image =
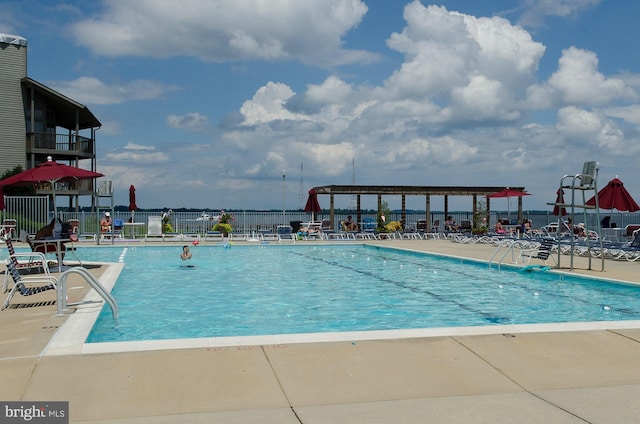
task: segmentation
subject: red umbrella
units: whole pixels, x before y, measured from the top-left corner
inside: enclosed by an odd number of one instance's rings
[[[564,206],[559,206],[559,204],[564,204],[564,191],[560,187],[557,192],[557,196],[555,204],[554,203],[553,215],[558,216],[564,216],[567,214],[566,209]]]
[[[506,188],[498,192],[490,194],[485,197],[490,198],[501,198],[520,197],[528,195],[530,195],[530,193],[520,191],[508,188],[507,186]],[[510,216],[510,205],[508,202],[508,213]]]
[[[634,212],[640,210],[640,206],[635,201],[624,187],[623,182],[616,177],[607,184],[603,189],[598,192],[598,201],[600,209],[616,209],[620,211],[625,211]],[[594,196],[586,202],[587,205],[596,206],[596,198]]]
[[[136,204],[136,197],[135,188],[132,184],[129,189],[129,204],[128,209],[131,213],[131,220],[132,224],[134,222],[134,218],[135,212],[138,208]]]
[[[312,221],[314,221],[315,220],[314,215],[315,213],[323,211],[319,204],[317,197],[317,194],[313,188],[308,191],[309,196],[306,203],[304,210],[305,212],[309,212],[312,213]]]
[[[500,191],[486,196],[488,198],[494,198],[515,197],[521,197],[526,195],[530,195],[530,193],[520,191],[512,189],[508,187]]]
[[[4,187],[0,186],[0,210],[4,210],[5,209],[5,205],[4,194],[3,188]]]
[[[0,181],[0,187],[18,185],[32,185],[45,182],[50,183],[53,196],[54,211],[57,217],[57,208],[55,200],[55,183],[60,182],[70,182],[80,180],[92,179],[104,176],[103,174],[78,168],[55,162],[48,156],[48,161],[40,164],[33,168],[29,169]]]
[[[129,191],[129,203],[128,210],[133,212],[134,211],[138,210],[138,208],[136,204],[136,198],[135,187],[131,184]]]

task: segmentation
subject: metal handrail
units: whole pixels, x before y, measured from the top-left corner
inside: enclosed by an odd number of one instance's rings
[[[512,254],[512,262],[516,261],[515,260],[514,251],[514,245],[520,240],[512,239],[503,239],[500,243],[494,252],[489,261],[489,266],[490,268],[494,259],[503,247],[507,247],[497,263],[498,265],[498,269],[500,269],[500,266],[504,260],[504,259],[510,251]]]
[[[67,302],[67,297],[66,293],[67,281],[69,275],[74,273],[83,276],[85,279],[107,303],[110,306],[115,324],[118,324],[119,320],[119,314],[118,307],[114,298],[90,272],[85,267],[73,267],[63,272],[58,280],[57,301],[57,316],[63,315],[63,311],[68,310],[68,306],[90,303],[91,302],[77,302],[69,304]]]

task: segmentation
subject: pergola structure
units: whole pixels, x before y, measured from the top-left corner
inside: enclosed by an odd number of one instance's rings
[[[406,196],[425,196],[425,220],[431,224],[431,196],[444,196],[444,216],[448,215],[448,196],[472,196],[472,210],[475,217],[478,212],[477,207],[478,195],[486,199],[486,211],[487,223],[490,212],[490,199],[485,196],[504,190],[505,186],[496,187],[492,186],[389,186],[367,185],[331,185],[327,186],[319,186],[313,188],[318,195],[330,194],[330,226],[334,227],[334,201],[336,195],[345,195],[356,196],[356,210],[358,222],[361,222],[361,195],[377,195],[378,214],[382,207],[382,196],[401,195],[401,207],[402,219],[406,222]],[[518,222],[522,221],[522,197],[518,197]],[[524,187],[518,187],[508,186],[512,189],[519,191],[525,191]]]

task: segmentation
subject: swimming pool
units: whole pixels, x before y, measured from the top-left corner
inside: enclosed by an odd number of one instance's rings
[[[640,287],[549,273],[489,269],[486,264],[455,258],[447,258],[374,246],[353,245],[289,246],[233,246],[229,249],[219,246],[193,246],[195,268],[182,268],[179,256],[182,247],[88,248],[81,251],[83,260],[124,261],[125,269],[112,292],[120,307],[120,324],[115,328],[109,309],[103,310],[88,337],[87,343],[119,341],[356,331],[540,323],[640,320]]]

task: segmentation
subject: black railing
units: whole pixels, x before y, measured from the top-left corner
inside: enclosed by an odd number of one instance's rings
[[[87,154],[94,154],[94,140],[83,136],[72,134],[31,133],[27,133],[27,150],[42,149],[46,149],[54,151],[58,151],[79,152]]]

